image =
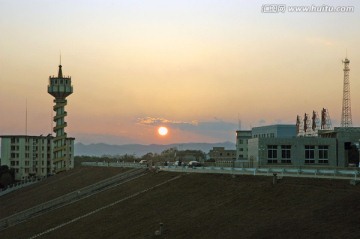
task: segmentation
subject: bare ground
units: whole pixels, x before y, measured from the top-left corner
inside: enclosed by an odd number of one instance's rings
[[[117,174],[126,170],[122,168],[112,168],[90,167],[79,167],[72,170],[60,173],[50,177],[45,180],[16,191],[10,193],[0,197],[0,219],[11,215],[39,204],[50,200],[97,182],[116,175]]]
[[[360,232],[360,203],[360,186],[351,186],[347,180],[310,179],[300,178],[284,178],[277,184],[273,186],[271,177],[251,176],[238,176],[234,178],[229,175],[189,174],[181,174],[166,172],[148,174],[132,181],[73,204],[38,217],[0,232],[0,239],[13,238],[27,238],[75,219],[101,207],[105,206],[159,184],[180,175],[181,177],[163,185],[142,193],[68,224],[38,238],[155,238],[154,232],[159,229],[159,222],[164,223],[164,234],[160,238],[320,238],[360,238]],[[0,198],[2,204],[12,204],[7,201],[18,197],[14,194],[13,198]],[[33,197],[31,190],[26,193],[18,192],[21,196]],[[80,174],[87,178],[87,168],[82,168]],[[58,191],[68,189],[71,185],[67,183],[67,187],[59,187]],[[43,193],[47,193],[47,188],[43,187]],[[57,184],[56,179],[52,185]],[[99,172],[104,169],[98,168]],[[75,180],[72,186],[75,187]]]

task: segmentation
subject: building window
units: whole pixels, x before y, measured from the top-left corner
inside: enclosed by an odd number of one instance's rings
[[[284,159],[286,160],[282,159],[281,162],[283,164],[291,164],[291,160],[289,159]]]
[[[328,146],[318,146],[319,152],[319,159],[328,159]]]
[[[240,148],[239,151],[243,152],[244,150],[244,148]]]
[[[315,146],[311,145],[305,145],[305,159],[314,159]]]
[[[269,159],[267,160],[268,164],[276,164],[277,162],[278,161],[273,159]]]
[[[243,144],[244,143],[242,139],[240,139],[239,142],[239,144]]]
[[[288,159],[291,158],[291,145],[281,145],[282,158],[284,159]]]
[[[19,158],[19,153],[11,153],[11,158]]]
[[[268,158],[270,159],[277,158],[277,145],[269,145],[267,146],[268,152]]]

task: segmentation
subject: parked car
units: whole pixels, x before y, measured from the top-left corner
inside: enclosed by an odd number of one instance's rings
[[[188,163],[188,167],[197,167],[201,166],[201,163],[197,161],[191,161]]]
[[[140,162],[138,163],[143,164],[147,164],[147,160],[140,160]]]

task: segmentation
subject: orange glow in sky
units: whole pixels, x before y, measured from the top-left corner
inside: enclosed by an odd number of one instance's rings
[[[352,1],[328,2],[329,5],[354,6],[354,13],[262,13],[262,6],[266,2],[240,0],[218,1],[199,0],[195,1],[181,0],[138,1],[118,0],[88,1],[52,0],[50,4],[40,1],[13,0],[0,2],[0,66],[0,135],[25,134],[25,113],[27,100],[27,132],[31,135],[46,135],[51,132],[53,99],[47,92],[48,77],[57,73],[61,50],[63,75],[72,77],[74,92],[67,99],[66,133],[81,143],[109,143],[113,144],[142,143],[220,142],[227,141],[235,142],[235,133],[241,120],[242,129],[278,123],[295,124],[296,116],[328,108],[333,126],[338,126],[341,118],[343,73],[342,61],[347,53],[350,63],[350,78],[353,126],[360,126],[360,111],[357,105],[360,98],[360,59],[360,2]],[[165,124],[172,132],[165,137],[160,137],[156,130]],[[302,5],[317,5],[312,1],[301,1]]]

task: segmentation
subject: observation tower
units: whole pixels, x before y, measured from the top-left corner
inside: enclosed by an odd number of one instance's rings
[[[70,144],[67,139],[67,135],[65,132],[65,128],[67,124],[64,119],[67,113],[64,109],[67,104],[66,97],[73,93],[73,87],[71,84],[71,77],[67,77],[63,76],[62,71],[61,58],[57,77],[53,76],[49,77],[48,93],[54,97],[54,105],[53,109],[56,113],[53,120],[56,124],[53,130],[56,135],[53,140],[53,171],[58,172],[68,170],[72,166],[70,154]]]

